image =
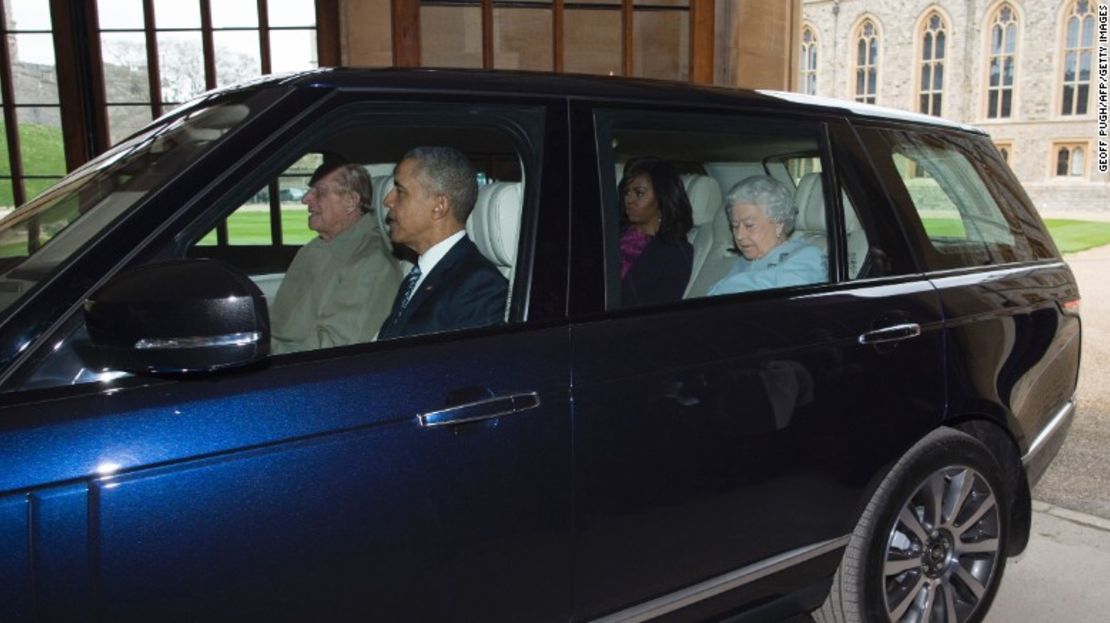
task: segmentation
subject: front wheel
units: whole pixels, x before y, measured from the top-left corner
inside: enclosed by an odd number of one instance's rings
[[[961,623],[979,621],[985,616],[1003,575],[1009,524],[1009,505],[999,466],[984,445],[969,435],[944,427],[929,434],[909,450],[880,484],[856,527],[834,580],[831,593],[815,618],[824,623]]]

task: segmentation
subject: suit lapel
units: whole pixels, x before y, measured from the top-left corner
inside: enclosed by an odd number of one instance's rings
[[[446,283],[453,268],[464,259],[474,245],[465,235],[447,253],[424,279],[413,294],[412,298],[398,319],[398,324],[403,324],[428,300],[435,296],[441,287]]]

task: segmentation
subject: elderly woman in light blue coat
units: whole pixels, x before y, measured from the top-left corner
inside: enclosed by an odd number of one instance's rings
[[[801,240],[790,240],[797,212],[791,191],[783,184],[768,176],[758,175],[742,179],[728,193],[725,203],[736,248],[741,255],[728,274],[709,289],[709,296],[817,283],[827,281],[827,267],[820,251],[812,245]]]

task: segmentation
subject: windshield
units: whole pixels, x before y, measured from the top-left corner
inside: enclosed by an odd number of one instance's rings
[[[268,95],[241,93],[211,94],[195,101],[150,126],[72,173],[38,197],[0,219],[0,312],[6,309],[59,267],[139,201],[163,186],[227,135],[271,101]]]

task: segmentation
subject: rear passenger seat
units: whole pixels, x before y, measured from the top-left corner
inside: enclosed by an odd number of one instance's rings
[[[723,194],[719,184],[713,177],[701,175],[682,176],[693,210],[694,226],[689,235],[689,239],[694,246],[694,265],[684,298],[693,298],[706,296],[710,287],[726,275],[735,263],[734,243],[724,204]]]
[[[723,200],[721,188],[714,178],[708,176],[695,174],[683,174],[681,178],[692,208],[693,227],[688,233],[688,239],[693,247],[693,262],[690,280],[683,297],[689,297],[697,275],[705,264],[710,254],[713,244],[713,228],[717,213],[723,211]]]
[[[818,248],[828,264],[828,231],[821,173],[807,173],[799,182],[794,197],[798,212],[792,239],[802,239]],[[866,236],[855,212],[846,195],[842,195],[842,200],[845,210],[845,223],[847,236],[848,272],[850,279],[859,277],[868,254],[869,246]]]

